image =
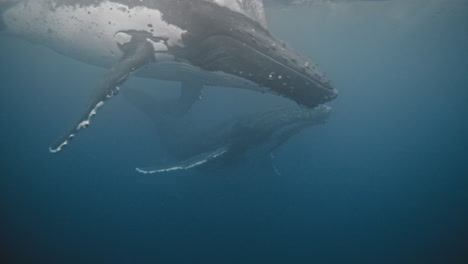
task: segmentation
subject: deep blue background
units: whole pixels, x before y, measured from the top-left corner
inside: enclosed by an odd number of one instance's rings
[[[109,103],[93,121],[91,127],[79,135],[63,153],[52,155],[47,149],[75,120],[104,70],[73,61],[49,50],[0,34],[0,244],[1,263],[468,263],[468,2],[463,0],[412,0],[349,4],[337,3],[314,5],[306,8],[268,9],[270,30],[319,63],[341,94],[332,104],[334,112],[327,125],[308,129],[292,139],[276,152],[275,164],[280,173],[276,174],[266,161],[208,172],[195,172],[166,175],[142,175],[135,172],[134,167],[164,162],[165,157],[151,123],[120,96]],[[192,113],[203,125],[241,113],[291,103],[276,97],[220,88],[208,88]],[[164,95],[175,94],[177,85],[151,80],[131,79],[124,87],[153,87]]]

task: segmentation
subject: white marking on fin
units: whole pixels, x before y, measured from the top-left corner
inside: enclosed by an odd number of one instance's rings
[[[136,168],[136,172],[137,171],[144,174],[151,174],[164,172],[168,172],[180,170],[187,170],[201,165],[206,163],[211,160],[216,158],[224,154],[228,151],[226,148],[222,148],[212,152],[211,152],[207,154],[203,154],[201,155],[205,158],[201,159],[197,159],[193,162],[188,163],[190,164],[184,165],[179,165],[167,168],[157,169],[146,169]]]
[[[76,132],[81,129],[84,128],[88,127],[90,123],[92,117],[94,117],[99,109],[103,106],[105,102],[103,101],[99,101],[99,102],[91,111],[88,115],[88,118],[79,123],[75,131]],[[70,141],[75,137],[75,133],[71,133],[59,146],[55,148],[50,147],[49,150],[52,153],[56,153],[60,152],[63,148],[64,147],[69,144]]]
[[[64,147],[68,144],[68,140],[66,140],[56,148],[54,149],[53,150],[50,146],[49,151],[52,153],[56,153],[61,151],[63,147]]]
[[[83,121],[77,126],[76,130],[80,130],[82,128],[87,128],[85,127],[89,126],[92,116],[93,118],[96,114],[98,109],[102,107],[104,105],[104,101],[100,101],[92,110],[89,114],[87,119]],[[113,96],[113,94],[112,92],[112,96],[108,97],[109,98]],[[73,133],[72,135],[74,136]]]

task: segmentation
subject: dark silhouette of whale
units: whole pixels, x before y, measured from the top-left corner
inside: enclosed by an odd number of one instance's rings
[[[270,92],[293,100],[299,104],[312,108],[335,98],[337,93],[330,83],[314,64],[272,35],[266,27],[262,0],[54,0],[0,0],[1,16],[0,28],[11,34],[51,48],[60,53],[93,65],[105,67],[108,71],[97,86],[87,106],[75,124],[63,137],[49,148],[52,153],[58,152],[72,140],[79,131],[89,126],[91,119],[108,100],[118,93],[120,88],[132,74],[143,77],[182,82],[185,105],[180,105],[182,114],[196,101],[203,85],[245,88],[262,92]]]
[[[127,90],[124,94],[125,98],[154,122],[157,133],[167,153],[175,158],[174,162],[146,168],[138,168],[137,171],[144,173],[159,173],[184,170],[212,164],[223,165],[227,163],[238,161],[243,158],[258,159],[271,153],[289,139],[307,127],[325,123],[331,112],[331,107],[321,105],[313,109],[299,106],[280,108],[256,113],[226,121],[209,128],[195,129],[173,114],[172,109],[173,101],[166,102],[160,101],[148,94],[138,90]]]

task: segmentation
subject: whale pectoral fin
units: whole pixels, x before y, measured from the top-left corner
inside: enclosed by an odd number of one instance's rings
[[[179,162],[166,166],[159,166],[147,168],[137,168],[136,170],[141,173],[146,174],[162,173],[167,172],[171,172],[190,169],[198,167],[207,163],[215,159],[220,157],[228,152],[228,147],[221,147],[221,148],[208,152],[200,154],[183,161]]]
[[[90,123],[91,119],[104,104],[108,100],[119,92],[119,86],[125,82],[131,74],[143,66],[148,64],[154,61],[154,50],[152,45],[144,38],[137,35],[132,38],[130,42],[120,47],[124,53],[124,55],[121,60],[112,67],[105,75],[92,95],[89,103],[86,109],[76,123],[74,127],[67,132],[61,139],[51,146],[49,150],[54,153],[60,152],[75,136],[82,128],[86,128]]]
[[[270,140],[272,141],[267,153],[271,153],[282,145],[291,138],[306,128],[313,125],[315,123],[311,122],[305,122],[294,126],[287,130],[280,133]]]
[[[178,100],[177,105],[176,114],[179,115],[183,115],[189,111],[195,102],[201,99],[201,95],[203,87],[203,84],[200,82],[182,82],[181,85],[181,93]]]
[[[156,104],[154,98],[152,105],[158,105],[159,106],[156,112],[165,114],[167,117],[178,118],[183,116],[191,109],[195,102],[201,99],[201,93],[204,85],[200,82],[193,81],[195,82],[182,82],[180,95],[178,98],[168,99],[162,102],[158,102],[158,104]]]

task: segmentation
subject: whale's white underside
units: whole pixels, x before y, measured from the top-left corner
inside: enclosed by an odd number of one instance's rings
[[[189,64],[173,61],[173,57],[163,53],[169,48],[165,45],[183,47],[182,36],[185,31],[177,26],[169,24],[162,19],[161,11],[141,6],[130,8],[125,5],[111,1],[104,1],[96,5],[82,6],[74,5],[58,5],[52,0],[36,0],[34,1],[25,1],[12,7],[3,14],[3,20],[9,33],[30,41],[50,48],[68,57],[96,66],[108,68],[115,64],[123,55],[118,45],[129,41],[131,37],[121,32],[131,30],[151,32],[154,37],[160,37],[168,39],[167,43],[151,41],[154,49],[157,63],[149,64],[139,71],[136,75],[142,77],[174,81],[192,81],[198,79],[203,80],[204,85],[246,88],[263,92],[265,89],[245,79],[219,72],[208,72]],[[264,17],[262,1],[229,0],[208,0],[229,8],[235,11],[243,13],[264,23]],[[248,1],[249,9],[244,8]]]

